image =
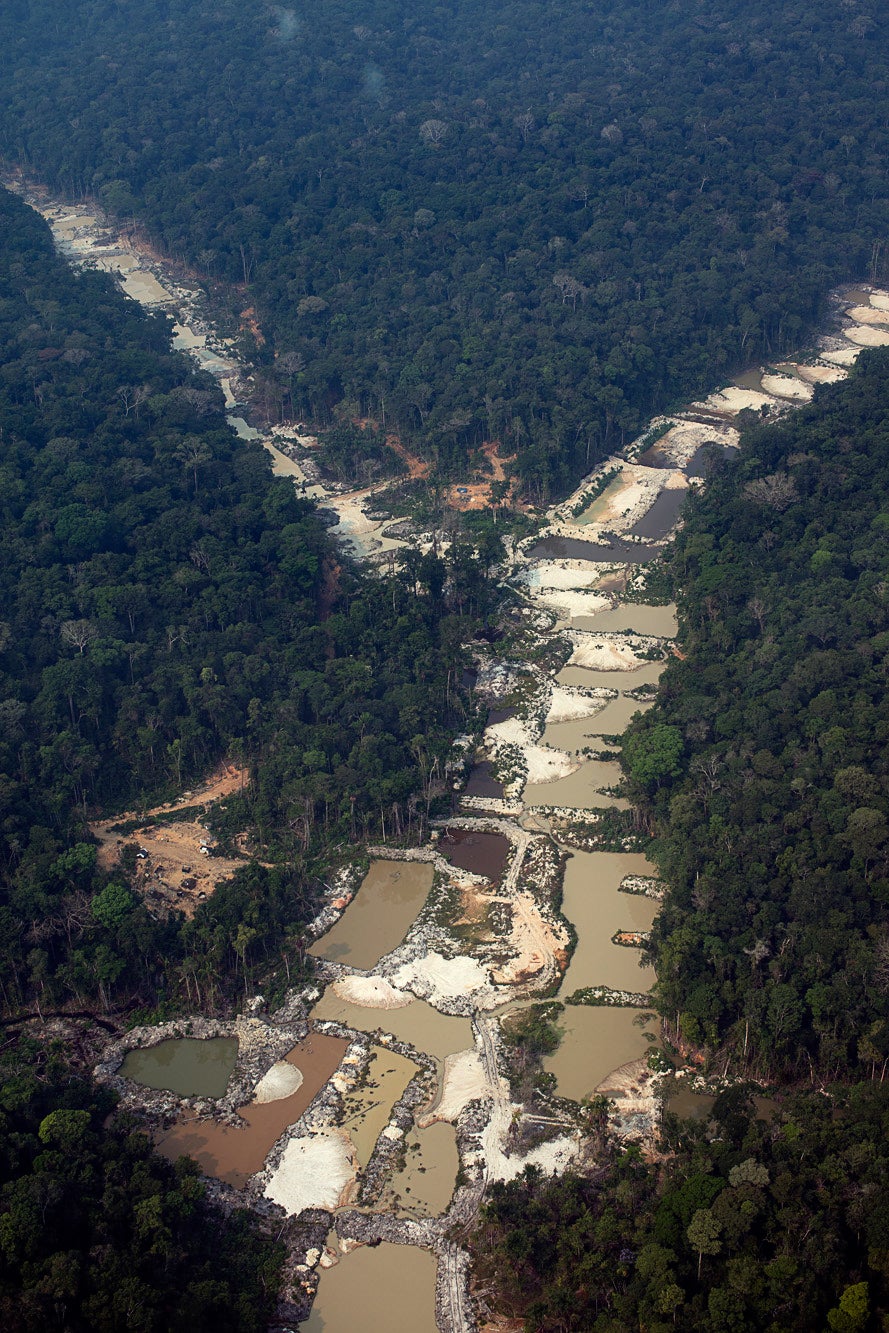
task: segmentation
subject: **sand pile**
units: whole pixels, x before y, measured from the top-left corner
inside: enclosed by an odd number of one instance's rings
[[[323,1132],[306,1137],[291,1139],[285,1146],[280,1162],[264,1189],[265,1196],[281,1206],[291,1216],[310,1208],[334,1209],[340,1205],[347,1190],[355,1180],[357,1168],[353,1147],[348,1136],[340,1132]]]
[[[347,976],[333,983],[332,990],[340,999],[362,1007],[385,1009],[392,1009],[405,1007],[412,1003],[412,997],[395,988],[384,978],[376,976]]]
[[[289,1096],[300,1088],[303,1082],[303,1074],[296,1066],[284,1060],[273,1065],[256,1085],[253,1097],[254,1104],[264,1104],[280,1100]]]

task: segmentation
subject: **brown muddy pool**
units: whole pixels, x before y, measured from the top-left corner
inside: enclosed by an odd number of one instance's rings
[[[439,843],[439,851],[454,866],[485,877],[493,883],[497,883],[503,874],[509,853],[509,840],[501,834],[482,832],[472,829],[449,828],[444,831]]]
[[[595,735],[619,735],[624,732],[635,714],[647,711],[651,706],[651,702],[644,702],[622,695],[607,704],[591,721],[590,731],[595,730]]]
[[[660,905],[648,897],[618,892],[620,883],[627,875],[650,876],[656,873],[652,864],[641,854],[572,851],[565,870],[562,912],[576,926],[578,941],[560,989],[559,998],[563,999],[577,989],[588,986],[603,985],[616,989],[646,992],[654,982],[653,968],[639,966],[641,954],[638,949],[612,944],[612,937],[619,929],[649,931]]]
[[[493,769],[490,761],[482,761],[474,766],[469,775],[463,795],[467,796],[484,797],[502,799],[504,794],[504,787],[493,775]]]
[[[620,690],[633,689],[644,684],[656,684],[667,663],[661,662],[647,662],[635,670],[604,671],[574,666],[565,666],[556,677],[556,683],[560,685],[577,686],[584,688],[604,688]]]
[[[411,1130],[405,1138],[405,1165],[386,1186],[382,1200],[382,1209],[396,1211],[400,1216],[427,1217],[438,1216],[445,1211],[453,1195],[459,1164],[455,1130],[452,1125],[444,1122],[436,1122],[426,1128]]]
[[[572,626],[589,630],[610,632],[633,631],[640,634],[672,638],[679,632],[675,604],[659,606],[627,603],[616,607],[607,609],[593,615],[572,618]]]
[[[657,1025],[654,1015],[634,1008],[567,1006],[558,1021],[564,1035],[557,1051],[544,1059],[543,1068],[556,1076],[559,1094],[578,1101],[594,1092],[607,1076],[622,1065],[645,1055],[650,1048],[646,1033],[656,1033]],[[644,1027],[637,1024],[637,1019],[643,1019]]]
[[[599,789],[604,782],[611,787],[620,779],[620,770],[618,765],[595,760],[587,760],[573,773],[550,783],[540,784],[527,784],[524,790],[523,799],[525,806],[538,805],[561,806],[578,809],[598,809],[612,807],[627,809],[630,805],[625,799],[605,794]],[[595,747],[596,740],[587,742]]]
[[[361,1168],[367,1166],[379,1136],[389,1119],[393,1106],[402,1096],[409,1082],[420,1069],[413,1061],[381,1046],[373,1046],[365,1082],[345,1094],[343,1104],[343,1117],[340,1128],[348,1134],[354,1145]]]
[[[336,923],[310,947],[309,952],[314,956],[345,963],[357,969],[370,970],[402,941],[426,900],[433,881],[433,867],[427,863],[380,860],[373,861],[353,900]]]
[[[671,530],[681,511],[686,495],[685,489],[663,489],[649,509],[629,530],[631,535],[650,540],[663,540]]]
[[[217,1122],[184,1117],[155,1140],[155,1149],[172,1162],[184,1155],[194,1158],[205,1174],[241,1188],[250,1176],[260,1171],[271,1148],[286,1128],[297,1120],[338,1067],[349,1044],[343,1039],[311,1031],[307,1037],[290,1051],[285,1058],[303,1073],[303,1083],[297,1091],[280,1100],[257,1105],[251,1103],[237,1110],[244,1125],[236,1127]]]
[[[534,546],[528,554],[531,560],[575,559],[601,563],[606,563],[626,561],[635,564],[645,564],[658,557],[663,547],[642,545],[615,539],[608,545],[585,541],[580,539],[552,536],[543,539]]]
[[[310,1316],[300,1327],[304,1333],[438,1333],[435,1315],[436,1260],[431,1253],[416,1247],[384,1242],[375,1247],[363,1246],[342,1257],[335,1266],[323,1272]]]
[[[119,1071],[122,1076],[155,1090],[169,1090],[181,1096],[219,1098],[224,1095],[237,1058],[238,1048],[237,1037],[206,1039],[183,1038],[164,1041],[152,1046],[129,1051]]]
[[[335,1020],[357,1030],[372,1033],[378,1030],[390,1034],[441,1061],[447,1056],[472,1047],[474,1043],[473,1031],[469,1019],[443,1015],[424,1001],[416,1000],[400,1008],[384,1009],[364,1007],[342,1000],[330,985],[311,1013],[313,1019]]]

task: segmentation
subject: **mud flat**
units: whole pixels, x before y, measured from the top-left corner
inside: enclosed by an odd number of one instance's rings
[[[364,970],[373,968],[383,956],[400,944],[426,900],[433,881],[434,871],[431,865],[417,862],[374,860],[354,898],[337,922],[309,948],[309,952],[314,956]]]
[[[373,1247],[363,1246],[343,1256],[323,1273],[311,1314],[300,1326],[303,1333],[437,1333],[435,1310],[436,1261],[432,1254],[417,1247],[384,1242]]]

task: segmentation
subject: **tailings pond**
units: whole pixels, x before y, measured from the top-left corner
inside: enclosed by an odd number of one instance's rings
[[[618,930],[649,931],[660,904],[648,897],[618,892],[620,883],[626,876],[652,876],[655,872],[651,863],[640,854],[572,851],[565,870],[562,911],[577,929],[577,944],[561,986],[560,999],[580,988],[601,985],[614,989],[647,992],[654,981],[654,969],[639,966],[641,956],[638,949],[612,944],[612,937]]]
[[[164,1041],[154,1046],[131,1050],[126,1056],[119,1072],[124,1077],[156,1090],[168,1090],[185,1097],[220,1098],[224,1095],[237,1058],[238,1043],[236,1038],[219,1038],[203,1039],[184,1038]]]
[[[630,562],[636,564],[648,563],[659,556],[663,548],[659,546],[647,546],[617,539],[607,545],[589,542],[579,539],[556,536],[542,538],[528,553],[529,560],[542,560],[574,559],[600,563]]]
[[[648,511],[630,529],[630,535],[653,541],[662,541],[671,530],[682,508],[687,490],[670,488],[661,491]]]
[[[659,606],[627,603],[587,616],[572,618],[572,625],[580,628],[611,633],[618,632],[633,632],[644,635],[672,638],[679,632],[675,604]]]
[[[434,1306],[436,1260],[432,1254],[416,1247],[384,1242],[375,1247],[361,1246],[342,1258],[336,1265],[323,1273],[310,1316],[300,1327],[304,1333],[437,1333]]]
[[[471,1024],[467,1018],[445,1016],[424,1001],[412,1000],[409,1004],[395,1008],[370,1008],[343,1000],[336,993],[334,986],[329,986],[312,1011],[312,1019],[337,1021],[355,1030],[370,1033],[377,1031],[388,1033],[443,1062],[446,1056],[473,1047],[474,1041]]]
[[[335,924],[308,951],[317,957],[346,964],[357,969],[366,970],[373,968],[380,959],[399,945],[425,902],[433,881],[433,867],[427,863],[374,860],[355,897]]]
[[[484,877],[493,883],[499,882],[505,868],[509,851],[509,840],[501,834],[481,832],[471,829],[449,828],[444,831],[438,849],[448,862],[456,867]]]
[[[155,1140],[156,1150],[173,1162],[181,1155],[189,1155],[197,1161],[204,1173],[240,1188],[250,1176],[261,1170],[269,1151],[285,1129],[299,1118],[339,1065],[349,1044],[342,1038],[311,1032],[284,1058],[299,1069],[303,1077],[302,1085],[290,1096],[261,1104],[251,1103],[237,1110],[244,1126],[231,1126],[214,1121],[184,1118]]]
[[[564,1035],[556,1052],[543,1060],[543,1068],[556,1076],[559,1095],[579,1101],[592,1093],[617,1067],[646,1055],[651,1046],[645,1034],[656,1034],[658,1024],[653,1014],[634,1008],[612,1007],[567,1006],[557,1022]]]

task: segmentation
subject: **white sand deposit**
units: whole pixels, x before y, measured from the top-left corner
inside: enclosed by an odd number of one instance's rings
[[[454,1122],[466,1106],[472,1101],[490,1096],[490,1091],[482,1062],[474,1048],[449,1055],[445,1058],[442,1091],[438,1104],[434,1110],[421,1118],[422,1126],[438,1120]]]
[[[699,448],[708,443],[716,443],[726,446],[737,446],[740,438],[739,432],[733,427],[727,426],[719,428],[695,422],[678,421],[669,431],[656,441],[655,447],[657,452],[668,458],[679,467],[685,466],[693,457]]]
[[[303,1074],[295,1065],[282,1060],[272,1066],[254,1088],[253,1104],[265,1104],[286,1098],[298,1090],[303,1082]]]
[[[600,711],[605,705],[607,698],[578,689],[565,686],[555,685],[552,690],[549,711],[547,715],[547,724],[573,720],[591,716]]]
[[[534,604],[553,611],[565,620],[581,616],[591,616],[611,605],[609,599],[601,594],[589,591],[564,589],[533,593]]]
[[[802,402],[809,401],[813,396],[813,390],[811,386],[802,382],[794,377],[764,374],[762,378],[762,388],[772,395],[793,401]]]
[[[775,399],[768,394],[734,386],[730,386],[725,389],[710,395],[704,402],[691,404],[693,408],[725,413],[735,414],[746,408],[758,411],[764,406],[775,406]]]
[[[574,650],[567,665],[596,670],[631,670],[642,665],[642,662],[636,655],[631,645],[623,637],[590,634],[584,635],[575,631],[573,636]]]
[[[475,959],[460,956],[450,959],[434,951],[399,967],[392,978],[396,985],[412,992],[420,998],[425,999],[434,1005],[438,999],[451,999],[457,997],[471,997],[474,992],[485,990],[487,985],[486,972]]]
[[[829,362],[834,365],[845,367],[851,366],[857,359],[860,354],[861,348],[850,348],[852,347],[835,350],[828,350],[820,353],[821,359]]]
[[[879,290],[870,293],[869,301],[871,307],[883,311],[889,311],[889,293]]]
[[[265,1188],[264,1195],[281,1206],[288,1215],[295,1215],[309,1208],[333,1209],[338,1206],[345,1190],[355,1178],[357,1166],[351,1141],[345,1134],[333,1132],[314,1134],[308,1137],[292,1139],[287,1143],[280,1162]]]
[[[600,571],[588,562],[562,561],[558,562],[540,562],[520,572],[516,578],[532,589],[561,589],[568,590],[588,588],[596,582],[600,576]]]
[[[501,1151],[491,1154],[489,1162],[489,1179],[507,1181],[514,1179],[529,1165],[538,1166],[547,1175],[564,1173],[569,1167],[576,1153],[577,1145],[575,1140],[566,1136],[561,1136],[535,1147],[525,1156],[508,1156]]]
[[[871,306],[854,306],[845,311],[846,316],[859,324],[874,325],[886,325],[889,320],[889,311],[876,309]]]
[[[859,324],[845,331],[845,336],[853,343],[862,347],[879,347],[889,345],[889,331]]]
[[[536,745],[527,745],[522,748],[526,764],[528,784],[536,785],[555,781],[576,771],[581,765],[582,760],[573,758],[563,751],[546,746]]]
[[[374,976],[363,977],[351,975],[342,978],[333,983],[332,990],[340,999],[363,1007],[383,1009],[392,1009],[405,1007],[413,1002],[412,997],[397,989],[385,978]]]
[[[847,373],[839,367],[829,366],[813,366],[799,365],[795,368],[800,377],[807,382],[812,384],[833,383],[838,382],[847,378]]]

